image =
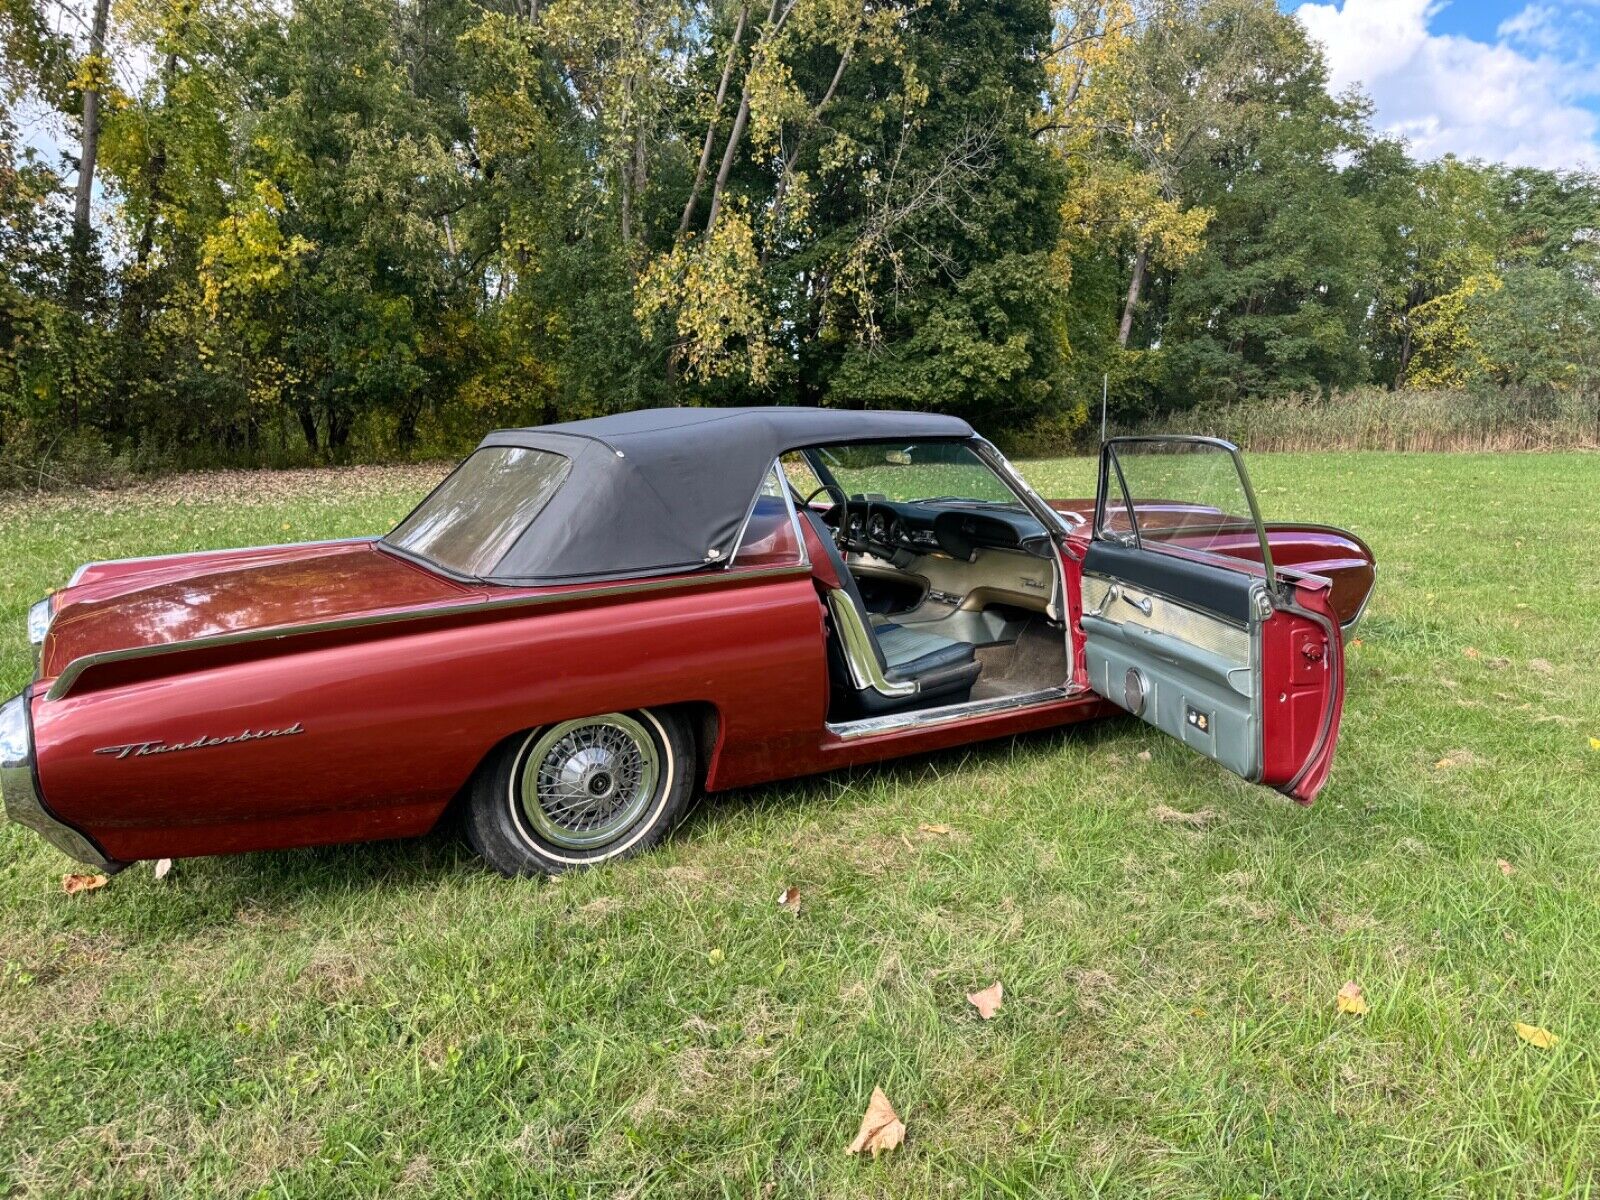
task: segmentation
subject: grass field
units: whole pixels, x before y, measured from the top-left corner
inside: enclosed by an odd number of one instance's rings
[[[1128,719],[705,800],[661,851],[558,883],[499,881],[444,832],[417,842],[179,862],[164,882],[140,866],[89,895],[62,895],[67,861],[23,829],[0,825],[0,1194],[141,1196],[1555,1196],[1600,1192],[1600,752],[1600,692],[1593,675],[1600,652],[1600,455],[1256,455],[1254,474],[1267,515],[1348,524],[1381,558],[1379,590],[1351,656],[1343,744],[1331,783],[1310,812],[1242,784]],[[26,682],[25,606],[88,558],[369,532],[399,517],[434,475],[424,469],[181,479],[115,496],[0,500],[0,695]],[[845,1155],[874,1084],[882,1084],[909,1128],[904,1146],[874,1162]],[[1087,460],[1024,465],[1047,494],[1081,495],[1092,474]],[[979,1021],[964,995],[1000,978],[1007,998],[993,1022]],[[1364,1018],[1336,1013],[1335,994],[1353,979],[1371,1004]],[[1561,1039],[1546,1051],[1518,1040],[1514,1021],[1546,1027]],[[798,917],[773,903],[785,884],[802,891]]]

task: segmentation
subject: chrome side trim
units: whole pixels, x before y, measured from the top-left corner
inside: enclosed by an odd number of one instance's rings
[[[480,599],[473,602],[308,623],[294,626],[277,626],[214,636],[91,654],[72,661],[50,687],[45,699],[52,702],[68,695],[85,671],[103,664],[191,651],[363,627],[520,608],[531,608],[707,586],[716,586],[788,576],[803,577],[810,573],[805,564],[779,567],[693,574],[645,582],[635,582],[500,599]]]
[[[28,692],[24,692],[0,706],[0,796],[9,819],[38,833],[50,844],[75,860],[101,870],[118,870],[122,865],[108,858],[87,837],[53,817],[44,806],[37,786],[29,714]]]
[[[860,691],[872,690],[887,697],[901,697],[913,695],[919,690],[915,680],[890,680],[883,671],[873,650],[872,636],[848,595],[841,589],[831,589],[827,596],[830,611],[844,651],[853,686]]]
[[[1076,694],[1063,687],[1056,687],[1010,697],[1001,697],[901,714],[892,714],[849,722],[825,724],[828,732],[846,740],[936,726],[950,722],[1053,703],[1070,698]]]
[[[67,587],[77,586],[83,575],[94,567],[132,563],[153,562],[171,558],[182,558],[249,553],[258,551],[340,545],[380,541],[380,537],[375,534],[342,539],[322,539],[303,542],[268,544],[244,547],[235,547],[190,551],[177,551],[164,554],[132,557],[110,560],[98,560],[81,564],[70,577]]]
[[[1264,775],[1265,747],[1265,710],[1266,701],[1263,676],[1264,672],[1264,630],[1266,623],[1272,616],[1272,594],[1263,585],[1252,589],[1250,608],[1253,614],[1249,634],[1249,652],[1248,665],[1250,676],[1252,718],[1255,724],[1255,741],[1251,774],[1245,777],[1249,783],[1259,783]],[[1261,603],[1264,599],[1267,605],[1266,616],[1261,616]]]

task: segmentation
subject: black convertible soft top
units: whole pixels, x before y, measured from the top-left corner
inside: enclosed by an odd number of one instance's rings
[[[492,571],[496,581],[536,584],[681,571],[729,561],[762,480],[776,457],[788,451],[821,444],[967,439],[975,435],[966,421],[951,416],[889,411],[857,411],[793,407],[670,408],[635,411],[575,422],[492,432],[478,447],[518,447],[563,455],[573,464],[566,479]]]

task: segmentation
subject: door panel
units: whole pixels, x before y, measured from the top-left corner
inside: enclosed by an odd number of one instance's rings
[[[1090,547],[1085,562],[1083,626],[1091,688],[1242,777],[1259,777],[1260,738],[1252,660],[1252,634],[1247,623],[1239,623],[1206,608],[1195,607],[1152,588],[1145,579],[1158,572],[1132,570],[1145,563],[1107,562],[1099,542]],[[1230,610],[1234,607],[1233,587],[1221,590],[1217,601]],[[1153,552],[1143,553],[1145,559],[1159,557]]]
[[[1089,682],[1092,689],[1237,775],[1310,802],[1327,778],[1343,702],[1342,644],[1327,579],[1276,572],[1237,448],[1211,439],[1138,438],[1110,440],[1103,451],[1095,536],[1084,558],[1082,624]],[[1228,504],[1224,479],[1209,479],[1204,504],[1171,490],[1204,478],[1211,464],[1123,464],[1121,457],[1136,452],[1162,456],[1207,452],[1217,454],[1215,475],[1237,471],[1237,498]],[[1212,550],[1212,546],[1254,537],[1262,555],[1250,562]],[[1159,480],[1149,495],[1135,494],[1129,479]]]

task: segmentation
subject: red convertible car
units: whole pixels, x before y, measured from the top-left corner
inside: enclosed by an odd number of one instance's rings
[[[1355,536],[1323,526],[1263,524],[1237,449],[1210,438],[1121,438],[1104,445],[1096,501],[1045,501],[963,420],[930,414],[765,408],[655,410],[493,434],[386,537],[89,563],[29,615],[38,661],[35,682],[0,710],[0,785],[8,813],[74,858],[107,871],[138,860],[420,835],[458,807],[472,845],[502,873],[549,873],[615,858],[659,841],[697,789],[715,791],[1128,712],[1239,776],[1308,803],[1328,779],[1342,710],[1343,636],[1361,614],[1375,577],[1371,552]]]

